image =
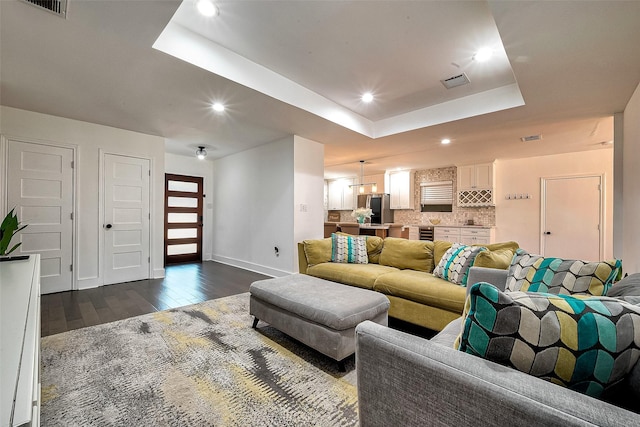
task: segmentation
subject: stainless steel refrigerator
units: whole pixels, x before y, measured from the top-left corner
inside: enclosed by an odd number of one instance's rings
[[[371,220],[371,224],[376,224],[393,223],[393,212],[390,208],[390,194],[360,194],[357,199],[357,207],[363,207],[372,209],[373,213]]]

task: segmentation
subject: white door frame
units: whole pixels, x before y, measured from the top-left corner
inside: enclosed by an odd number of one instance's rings
[[[155,169],[154,158],[112,151],[99,148],[99,183],[98,196],[99,222],[100,232],[98,238],[98,268],[100,279],[100,286],[104,286],[104,243],[105,239],[104,235],[105,231],[104,226],[104,206],[105,184],[105,178],[104,163],[106,155],[112,155],[142,159],[149,161],[150,172],[149,187],[149,212],[150,216],[149,227],[149,255],[150,261],[148,264],[148,279],[154,278],[154,241],[155,219],[154,210],[155,202],[154,193],[155,195],[154,171]]]
[[[3,218],[8,209],[8,191],[7,187],[8,183],[8,172],[9,168],[8,161],[8,154],[9,142],[12,141],[56,147],[72,150],[73,165],[72,182],[72,207],[73,221],[72,228],[73,232],[72,241],[72,252],[71,256],[73,268],[71,289],[77,291],[78,287],[78,231],[79,218],[78,211],[77,182],[77,177],[79,173],[78,156],[78,145],[38,139],[8,135],[0,135],[0,162],[4,167],[4,173],[2,177],[4,185],[0,185],[0,212]]]
[[[540,252],[543,256],[545,253],[545,241],[544,233],[546,230],[546,218],[545,214],[546,210],[546,187],[547,181],[565,179],[588,178],[599,178],[600,195],[599,230],[599,259],[603,259],[605,243],[606,211],[606,197],[605,193],[606,189],[605,182],[605,174],[592,173],[594,174],[587,174],[569,175],[546,177],[541,177],[541,196],[540,227]]]

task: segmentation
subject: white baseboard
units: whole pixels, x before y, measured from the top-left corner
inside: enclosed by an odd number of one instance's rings
[[[165,269],[163,268],[153,269],[153,277],[154,279],[163,278],[165,277]]]
[[[102,284],[99,279],[100,278],[94,277],[93,278],[77,279],[76,284],[76,289],[78,290],[82,290],[95,288],[101,286]]]
[[[258,264],[232,258],[221,256],[213,255],[212,260],[224,264],[229,265],[262,274],[273,277],[282,277],[287,276],[293,274],[292,272],[276,269]]]

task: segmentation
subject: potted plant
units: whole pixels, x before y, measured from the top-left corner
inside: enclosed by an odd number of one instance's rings
[[[353,211],[352,210],[351,216],[355,218],[359,224],[363,224],[367,218],[371,218],[371,217],[373,213],[371,209],[367,208],[358,208]]]
[[[18,220],[17,216],[14,212],[15,208],[7,214],[0,225],[0,256],[7,256],[16,250],[23,242],[20,242],[11,247],[9,246],[14,235],[24,229],[27,225],[21,225]]]

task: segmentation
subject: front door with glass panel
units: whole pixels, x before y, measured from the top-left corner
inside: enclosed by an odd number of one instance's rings
[[[174,263],[197,262],[202,260],[203,190],[203,178],[171,174],[165,174],[165,265]]]

